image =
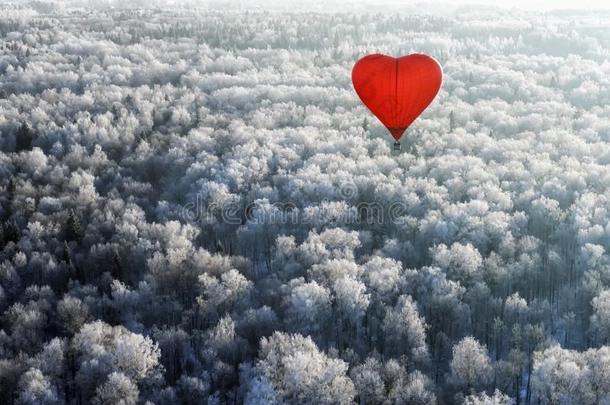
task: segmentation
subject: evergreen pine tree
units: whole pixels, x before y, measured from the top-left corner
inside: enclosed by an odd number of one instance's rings
[[[15,222],[16,221],[5,221],[2,226],[3,230],[4,241],[5,243],[12,242],[18,242],[20,238],[20,232],[19,228]]]
[[[124,281],[124,270],[121,261],[120,256],[117,251],[113,252],[111,267],[111,274],[113,278],[122,281]]]
[[[16,189],[16,185],[13,177],[11,177],[6,187],[6,196],[3,202],[2,200],[3,206],[3,212],[2,219],[7,220],[11,217],[12,213],[12,205],[14,198]]]
[[[82,236],[81,231],[81,226],[80,221],[76,214],[72,211],[71,211],[66,223],[65,228],[65,239],[67,242],[72,241],[79,242]]]
[[[21,126],[16,133],[16,152],[27,151],[32,150],[33,133],[25,121]]]
[[[362,127],[365,133],[368,132],[369,127],[369,123],[367,117],[365,117],[362,124]]]

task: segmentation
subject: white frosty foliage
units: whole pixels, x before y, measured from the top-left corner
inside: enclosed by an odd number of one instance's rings
[[[2,1],[0,16],[0,397],[18,403],[148,403],[152,404],[299,403],[503,404],[512,402],[601,404],[609,402],[610,284],[610,50],[606,12],[568,11],[540,13],[507,8],[442,6],[388,1],[382,13],[371,12],[365,2],[217,1],[90,1]],[[397,56],[417,52],[433,55],[443,67],[444,83],[435,101],[405,133],[401,152],[394,151],[387,131],[360,102],[349,80],[352,66],[362,55],[379,52]]]

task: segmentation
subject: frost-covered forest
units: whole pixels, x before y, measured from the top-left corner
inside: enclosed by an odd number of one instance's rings
[[[527,404],[610,404],[610,13],[542,12],[466,7],[443,13],[371,12],[346,8],[332,12],[243,10],[214,7],[92,8],[40,2],[0,5],[0,392],[1,404]],[[391,137],[361,103],[351,86],[351,68],[356,60],[371,51],[397,55],[419,52],[435,56],[446,74],[440,96],[404,136],[402,152],[393,152]]]

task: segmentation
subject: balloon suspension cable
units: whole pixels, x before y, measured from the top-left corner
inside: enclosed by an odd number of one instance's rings
[[[400,141],[396,140],[394,144],[394,150],[396,151],[400,151],[401,149],[401,145]]]

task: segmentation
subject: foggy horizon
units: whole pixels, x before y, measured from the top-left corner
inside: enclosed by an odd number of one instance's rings
[[[248,9],[285,11],[289,10],[300,11],[332,12],[341,11],[360,12],[367,11],[386,13],[412,11],[447,13],[465,7],[475,7],[480,6],[508,10],[512,8],[530,11],[551,11],[570,10],[583,11],[610,10],[610,2],[603,0],[509,0],[499,3],[495,0],[415,0],[411,1],[399,0],[313,0],[305,2],[298,0],[153,0],[149,1],[141,0],[45,0],[38,2],[61,5],[123,8],[140,7],[200,7],[218,9]],[[0,0],[0,4],[28,4],[34,0]]]

